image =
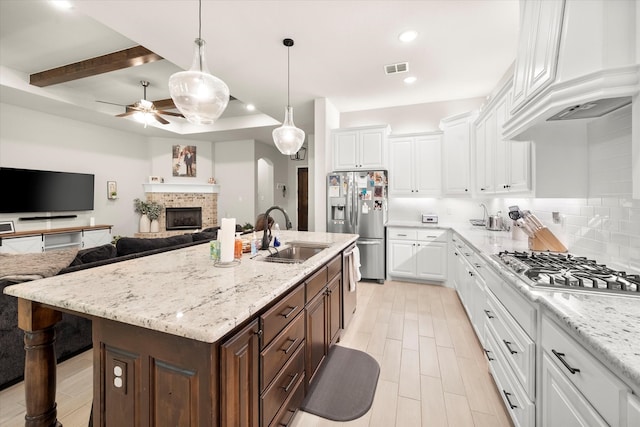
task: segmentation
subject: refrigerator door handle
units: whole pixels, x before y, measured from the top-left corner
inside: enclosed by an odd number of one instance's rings
[[[351,224],[353,227],[352,232],[357,232],[357,221],[359,212],[358,211],[358,206],[357,204],[358,200],[357,187],[355,182],[356,181],[352,182],[350,187],[352,192],[352,201],[353,199],[352,208],[352,212],[353,216]]]

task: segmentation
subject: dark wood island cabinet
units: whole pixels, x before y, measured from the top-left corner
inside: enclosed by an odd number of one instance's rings
[[[342,270],[342,251],[355,240],[356,235],[344,235],[320,257],[308,259],[309,265],[285,265],[246,259],[237,270],[214,268],[203,261],[191,275],[180,273],[182,279],[200,275],[183,294],[171,292],[159,299],[172,302],[152,316],[144,312],[146,293],[141,291],[142,285],[131,285],[133,277],[146,278],[145,286],[155,287],[148,280],[153,269],[160,269],[154,279],[162,282],[162,268],[174,271],[183,263],[197,255],[208,258],[207,248],[186,248],[183,255],[160,254],[133,261],[129,266],[100,266],[102,276],[112,273],[115,280],[112,289],[102,288],[97,292],[122,293],[94,310],[79,311],[61,301],[72,294],[78,299],[79,284],[85,284],[90,272],[70,273],[68,282],[52,281],[53,287],[68,286],[68,291],[56,295],[60,303],[47,299],[37,303],[35,295],[47,290],[46,279],[30,283],[34,294],[22,292],[28,288],[19,286],[7,293],[20,297],[20,328],[26,331],[25,337],[39,348],[27,351],[27,363],[33,368],[25,377],[27,400],[27,426],[54,426],[56,421],[55,396],[55,362],[46,343],[53,340],[52,328],[62,310],[90,317],[93,321],[94,359],[94,398],[93,421],[95,426],[232,426],[251,427],[288,425],[303,401],[307,388],[332,345],[338,341],[340,334]],[[237,315],[238,305],[248,304],[250,315]],[[116,314],[101,316],[99,311],[111,306]],[[82,301],[89,306],[101,298],[97,295]],[[279,284],[271,283],[279,277],[287,277]],[[174,283],[175,276],[158,285]],[[208,285],[207,280],[218,282],[219,286]],[[150,312],[154,304],[148,301]]]

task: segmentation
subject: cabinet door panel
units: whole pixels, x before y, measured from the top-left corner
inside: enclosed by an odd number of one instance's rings
[[[327,297],[323,293],[316,296],[306,307],[306,323],[307,327],[306,344],[306,358],[307,386],[312,380],[316,372],[327,353],[327,324],[326,320],[327,312]]]
[[[223,426],[258,427],[259,423],[259,369],[258,318],[243,330],[221,345],[221,421]]]
[[[95,247],[110,243],[112,241],[111,230],[109,229],[102,229],[98,230],[84,230],[82,233],[82,248],[88,248]]]
[[[414,191],[412,171],[413,173],[413,140],[410,138],[405,138],[401,139],[391,139],[389,145],[389,191],[390,195],[399,195],[410,194]]]
[[[432,243],[418,242],[417,246],[416,263],[416,276],[422,279],[443,280],[446,278],[446,255],[446,244],[436,242]]]
[[[497,193],[509,191],[510,180],[509,177],[509,168],[510,164],[509,159],[509,141],[503,139],[502,134],[502,128],[507,116],[506,105],[506,96],[501,102],[496,105],[495,118],[495,127],[493,130],[495,161],[494,177],[495,191]]]
[[[520,34],[518,42],[517,51],[518,52],[514,71],[513,86],[512,113],[518,110],[524,104],[526,97],[526,91],[528,76],[528,72],[530,61],[528,54],[531,45],[533,36],[530,30],[533,24],[534,16],[537,12],[539,5],[534,1],[521,2],[520,23]]]
[[[443,173],[444,187],[445,194],[469,194],[469,178],[470,162],[469,155],[470,133],[470,125],[468,120],[460,120],[449,125],[444,130],[443,145],[444,167]]]
[[[401,277],[415,277],[416,271],[416,261],[414,257],[415,251],[414,242],[398,241],[389,241],[389,274]]]
[[[341,311],[340,300],[340,292],[342,279],[341,276],[336,276],[328,286],[328,310],[329,316],[328,321],[329,345],[334,344],[339,339],[340,325],[340,315]]]
[[[510,191],[513,192],[517,191],[524,192],[531,190],[531,145],[529,141],[509,141],[510,147],[509,154],[510,168],[509,166],[510,178]]]
[[[352,132],[342,132],[334,134],[334,169],[336,170],[353,169],[358,162],[358,133],[354,131]]]
[[[363,168],[378,168],[384,166],[383,158],[384,148],[384,140],[385,136],[383,131],[377,130],[362,131],[360,135],[360,144],[359,148],[360,164],[359,166]]]
[[[422,195],[439,195],[441,192],[441,140],[440,136],[430,136],[428,137],[420,137],[415,139],[415,146],[413,163],[407,163],[402,167],[407,168],[407,165],[413,164],[414,186],[415,193]]]
[[[530,48],[531,57],[529,81],[526,90],[526,97],[530,99],[534,95],[555,80],[555,75],[561,30],[562,26],[562,14],[564,6],[564,1],[539,1],[537,18],[532,29],[533,35],[533,39]]]
[[[37,253],[43,251],[43,239],[41,235],[36,236],[22,237],[19,238],[5,239],[2,240],[2,246],[0,246],[0,251],[3,253]]]

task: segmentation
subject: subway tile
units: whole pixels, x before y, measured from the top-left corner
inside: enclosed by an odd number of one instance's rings
[[[621,199],[617,197],[605,197],[603,198],[602,199],[602,205],[605,206],[616,207],[620,206],[620,201]]]
[[[583,216],[590,217],[594,216],[594,207],[590,206],[582,206],[580,209],[580,215]]]
[[[632,235],[640,236],[640,221],[638,222],[624,221],[620,221],[620,232]]]

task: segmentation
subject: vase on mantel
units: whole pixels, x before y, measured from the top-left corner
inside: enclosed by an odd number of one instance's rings
[[[156,219],[150,221],[150,232],[155,233],[159,232],[159,221]]]
[[[145,214],[140,215],[139,228],[139,232],[142,233],[146,233],[150,232],[150,221],[149,217]]]

